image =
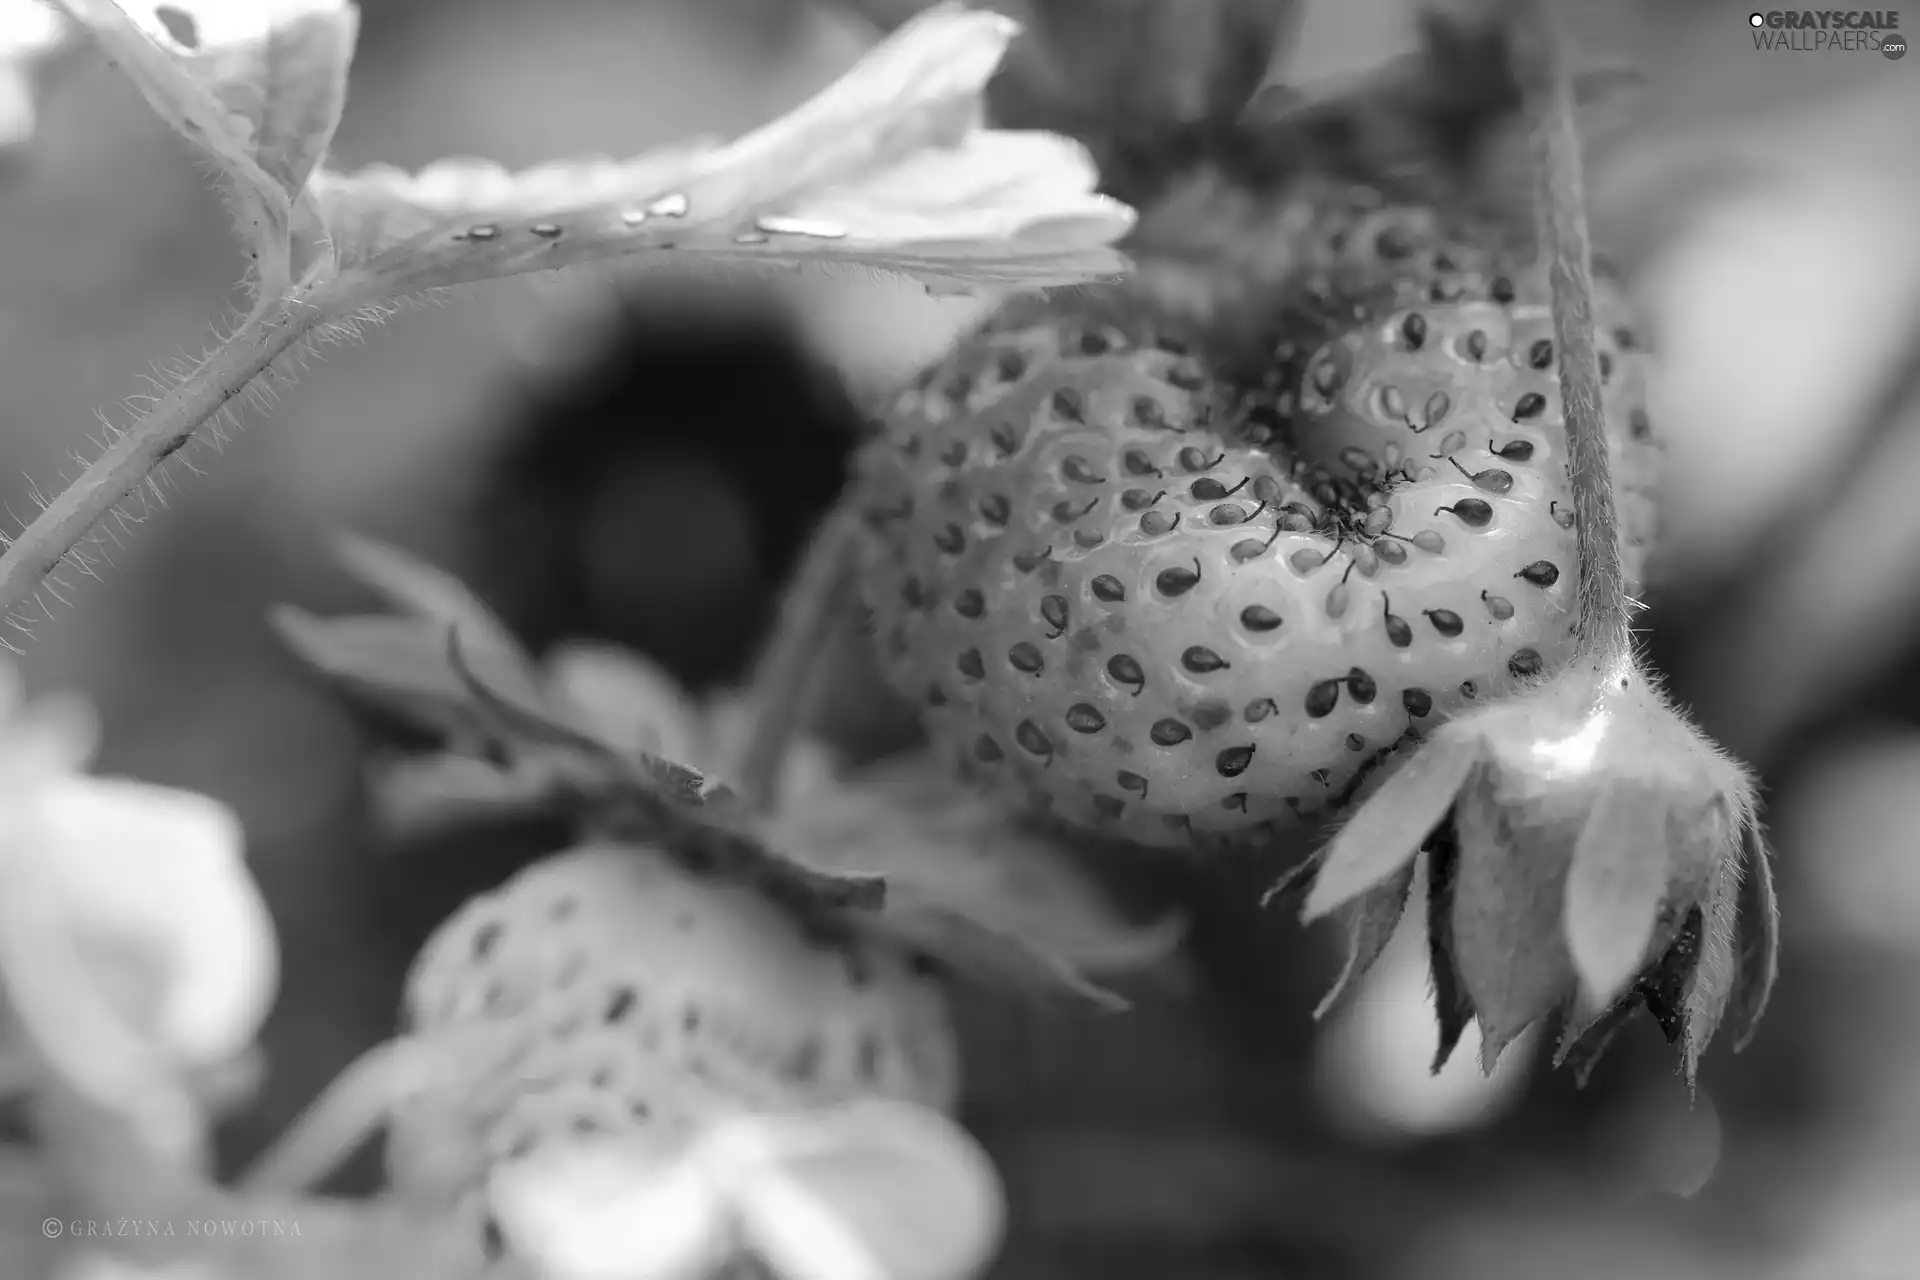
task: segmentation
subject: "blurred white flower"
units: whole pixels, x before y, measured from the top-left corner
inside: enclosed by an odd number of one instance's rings
[[[12,668],[0,668],[0,977],[15,1019],[34,1050],[79,1093],[122,1112],[218,1078],[244,1062],[278,986],[277,942],[271,918],[245,865],[241,827],[231,809],[205,796],[130,780],[93,777],[80,772],[91,757],[95,734],[91,710],[76,701],[46,697],[23,704]]]
[[[0,149],[18,146],[32,138],[38,118],[35,97],[35,65],[44,57],[65,42],[68,32],[67,23],[44,0],[0,0]]]
[[[504,1166],[489,1183],[490,1206],[512,1250],[548,1280],[686,1280],[712,1274],[732,1257],[747,1251],[790,1280],[963,1280],[982,1271],[997,1250],[1004,1228],[1005,1207],[999,1176],[974,1140],[945,1116],[910,1104],[873,1100],[794,1114],[730,1116],[674,1152],[626,1141],[585,1140]]]

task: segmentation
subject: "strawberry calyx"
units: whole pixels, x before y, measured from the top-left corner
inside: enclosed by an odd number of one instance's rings
[[[800,739],[767,752],[765,737],[795,738],[793,723],[769,726],[767,680],[745,698],[699,704],[667,674],[633,654],[589,646],[563,646],[546,664],[536,663],[458,581],[393,549],[352,540],[343,557],[350,571],[401,607],[404,615],[324,619],[283,608],[274,619],[295,651],[344,688],[440,733],[447,748],[435,757],[403,759],[379,780],[387,801],[415,822],[458,821],[510,811],[543,813],[571,820],[583,841],[653,850],[692,876],[752,887],[812,929],[881,939],[939,960],[949,971],[1020,986],[1064,990],[1109,1006],[1119,998],[1088,976],[1139,970],[1167,956],[1181,936],[1182,922],[1171,918],[1140,924],[1125,920],[1051,842],[970,794],[937,766],[912,758],[857,773],[847,772],[820,744]],[[714,768],[751,775],[740,789],[718,782]]]
[[[1566,1030],[1560,1057],[1588,1067],[1627,1013],[1645,1006],[1680,1050],[1689,1082],[1707,1045],[1729,1014],[1737,1043],[1744,1044],[1764,1007],[1776,966],[1776,910],[1753,784],[1743,770],[1673,709],[1657,687],[1630,667],[1578,663],[1532,690],[1446,723],[1387,775],[1350,821],[1285,889],[1304,894],[1307,919],[1339,914],[1349,931],[1350,961],[1326,1007],[1330,1009],[1379,956],[1399,919],[1423,848],[1442,1037],[1436,1068],[1445,1062],[1469,1019],[1481,1023],[1485,1068],[1529,1025],[1558,1013]]]
[[[290,607],[277,610],[272,619],[289,647],[343,690],[443,737],[450,755],[482,763],[499,775],[497,786],[481,780],[474,788],[482,798],[510,797],[520,809],[567,812],[596,834],[659,843],[702,867],[761,881],[778,897],[834,909],[872,909],[884,897],[884,885],[874,879],[823,875],[766,848],[730,788],[715,784],[706,773],[663,754],[602,740],[559,700],[536,663],[456,580],[395,550],[355,540],[342,558],[351,573],[401,606],[403,614],[322,619]]]

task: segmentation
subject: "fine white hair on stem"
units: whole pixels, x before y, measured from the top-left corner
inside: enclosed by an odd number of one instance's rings
[[[381,164],[348,176],[315,168],[341,110],[356,21],[339,0],[247,10],[246,56],[190,59],[115,0],[63,0],[164,119],[199,148],[224,183],[254,258],[255,311],[211,354],[188,370],[156,370],[152,401],[137,404],[141,419],[121,433],[0,552],[0,619],[59,590],[62,570],[85,570],[103,522],[138,520],[129,499],[164,500],[154,477],[186,447],[237,425],[234,408],[262,402],[323,343],[351,339],[396,296],[592,261],[631,259],[663,264],[691,255],[721,270],[786,269],[828,257],[946,288],[1042,288],[1119,275],[1127,265],[1114,244],[1133,227],[1135,212],[1101,193],[1090,153],[1062,136],[984,127],[981,97],[1019,27],[1002,15],[942,0],[892,34],[838,80],[781,118],[731,141],[678,144],[627,159],[569,158],[511,173],[490,162],[444,159],[410,175]],[[272,94],[297,90],[311,100],[301,135],[278,138],[273,156],[259,152],[260,131],[249,111]],[[265,70],[268,46],[283,38],[299,44],[307,79],[297,86]],[[296,282],[290,266],[311,258]]]
[[[1631,636],[1609,446],[1606,435],[1595,333],[1591,249],[1585,202],[1582,148],[1577,126],[1569,61],[1552,0],[1519,0],[1512,8],[1520,73],[1525,92],[1535,163],[1535,204],[1541,251],[1547,256],[1552,296],[1552,315],[1567,433],[1580,559],[1580,646],[1590,657],[1618,659],[1630,652]]]

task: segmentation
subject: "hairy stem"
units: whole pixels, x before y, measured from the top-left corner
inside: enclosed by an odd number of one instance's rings
[[[850,599],[853,583],[854,515],[843,510],[830,515],[815,536],[788,591],[774,635],[755,676],[752,695],[755,721],[734,774],[746,802],[755,809],[768,809],[777,796],[780,771],[790,743],[803,718],[814,689],[814,678],[832,627]]]
[[[318,320],[318,313],[295,297],[259,312],[196,369],[162,397],[32,521],[0,555],[0,616],[11,616],[38,591],[78,544],[211,420],[302,338]]]
[[[1571,474],[1581,570],[1579,591],[1580,647],[1583,656],[1606,664],[1630,653],[1630,627],[1611,462],[1602,408],[1601,382],[1594,330],[1590,240],[1585,209],[1582,149],[1576,125],[1571,71],[1550,0],[1519,0],[1515,16],[1532,141],[1540,249],[1548,258],[1560,383],[1571,456]]]

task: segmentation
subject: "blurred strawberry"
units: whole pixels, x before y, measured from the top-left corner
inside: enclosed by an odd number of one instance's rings
[[[282,630],[301,652],[336,679],[442,733],[458,753],[403,774],[409,814],[441,818],[514,804],[556,807],[578,823],[582,843],[469,903],[424,948],[409,985],[407,1032],[348,1072],[255,1174],[259,1186],[304,1182],[329,1167],[372,1127],[386,1125],[395,1192],[485,1226],[488,1184],[511,1166],[546,1147],[609,1143],[665,1178],[728,1117],[820,1110],[864,1099],[893,1099],[935,1110],[952,1105],[957,1064],[937,972],[948,969],[1091,990],[1083,971],[1135,968],[1163,955],[1174,934],[1124,923],[1049,847],[934,772],[904,762],[868,777],[843,771],[829,753],[804,743],[784,761],[768,814],[746,812],[722,783],[757,727],[734,704],[700,707],[660,670],[618,649],[565,646],[542,671],[457,582],[390,549],[353,541],[347,563],[408,615],[326,621],[283,610]]]

